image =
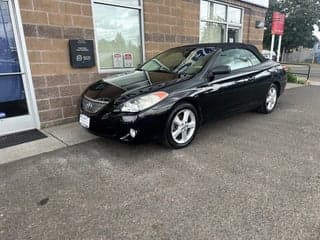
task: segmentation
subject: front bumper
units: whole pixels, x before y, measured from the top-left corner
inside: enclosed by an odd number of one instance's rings
[[[83,114],[90,118],[90,125],[88,129],[89,131],[98,136],[117,139],[127,141],[148,139],[155,138],[159,137],[163,132],[165,125],[167,115],[166,112],[159,113],[155,114],[152,110],[142,113],[135,114],[117,113],[102,113],[94,115],[86,112],[81,109],[79,114]],[[130,135],[130,130],[136,133],[136,136]]]

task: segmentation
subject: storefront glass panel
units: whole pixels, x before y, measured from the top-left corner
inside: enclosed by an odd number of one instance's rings
[[[242,15],[241,13],[241,9],[232,7],[229,7],[228,10],[229,22],[235,24],[241,24]]]
[[[0,1],[0,119],[24,115],[28,114],[28,110],[22,76],[19,61],[15,39],[9,8],[9,5],[7,1]]]
[[[98,47],[99,65],[101,70],[121,68],[132,68],[142,63],[143,56],[142,52],[141,22],[141,9],[129,8],[122,6],[117,6],[100,3],[94,3],[95,34]],[[124,57],[129,55],[129,60]]]
[[[216,43],[225,42],[225,33],[226,25],[216,23],[206,22],[201,22],[200,29],[200,42],[205,43],[211,43],[209,42]]]
[[[228,4],[221,4],[214,2],[206,0],[201,0],[200,11],[200,42],[212,43],[227,42],[233,43],[242,41],[242,20],[243,10]]]
[[[226,6],[224,5],[218,4],[214,4],[214,13],[212,18],[214,19],[212,20],[219,21],[226,21]]]

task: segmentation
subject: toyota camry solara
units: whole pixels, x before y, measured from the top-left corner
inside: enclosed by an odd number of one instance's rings
[[[97,135],[116,138],[125,141],[130,141],[140,139],[159,139],[168,146],[174,148],[183,148],[192,142],[199,127],[207,120],[227,114],[255,109],[263,114],[271,113],[275,108],[279,97],[284,91],[287,79],[285,70],[281,65],[273,61],[265,59],[254,46],[242,44],[197,44],[170,49],[149,60],[134,71],[105,78],[93,84],[86,89],[81,98],[80,121],[81,125]]]

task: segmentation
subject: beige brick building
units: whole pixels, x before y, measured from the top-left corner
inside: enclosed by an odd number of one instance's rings
[[[268,1],[243,1],[229,0],[223,1],[189,0],[53,0],[0,0],[0,135],[33,128],[45,127],[69,122],[77,120],[79,97],[82,91],[92,82],[103,76],[129,70],[145,60],[165,49],[184,44],[203,42],[241,42],[255,44],[258,48],[262,47],[264,17],[268,6]],[[80,39],[93,40],[96,66],[87,68],[74,68],[70,66],[69,39]],[[127,66],[123,61],[116,62],[116,54],[122,58],[129,52],[130,59]]]

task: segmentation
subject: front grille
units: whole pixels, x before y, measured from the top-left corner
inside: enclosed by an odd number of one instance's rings
[[[105,106],[110,102],[104,101],[97,101],[84,97],[81,102],[82,110],[86,112],[91,113],[93,114],[98,112]]]

